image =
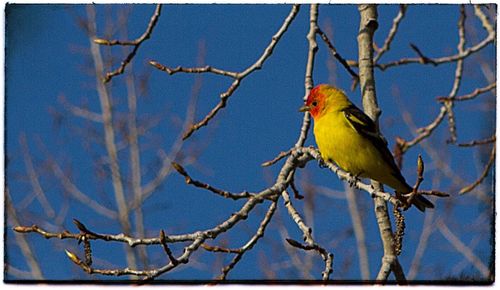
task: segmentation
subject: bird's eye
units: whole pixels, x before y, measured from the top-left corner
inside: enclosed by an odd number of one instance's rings
[[[313,107],[317,106],[317,101],[313,101],[312,104]]]

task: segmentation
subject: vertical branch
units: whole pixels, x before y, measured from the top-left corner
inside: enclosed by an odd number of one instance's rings
[[[450,134],[451,135],[449,141],[452,143],[456,143],[457,137],[456,130],[456,126],[454,114],[453,109],[454,102],[449,100],[444,102],[444,106],[446,109],[448,117],[448,122]],[[459,53],[463,53],[465,49],[466,40],[465,39],[465,6],[462,4],[460,7],[460,17],[458,23],[459,42],[457,48]],[[458,92],[461,83],[463,68],[464,59],[459,59],[457,62],[454,81],[452,89],[449,95],[449,99],[454,99]]]
[[[306,100],[308,95],[314,84],[312,76],[314,67],[314,62],[316,54],[318,47],[316,39],[316,34],[318,30],[317,20],[318,16],[318,4],[311,4],[310,9],[310,27],[309,31],[307,35],[307,39],[309,44],[308,56],[307,60],[305,78],[305,90],[304,101]],[[304,115],[299,137],[294,147],[299,147],[304,145],[310,126],[310,113],[306,112]]]
[[[14,235],[17,245],[21,250],[22,253],[26,260],[26,262],[30,268],[31,279],[43,280],[44,278],[42,272],[29,243],[24,235]],[[17,225],[21,224],[19,220],[14,206],[12,202],[8,188],[6,188],[4,193],[5,201],[5,209],[7,212],[7,217],[13,220],[13,224]]]
[[[364,110],[371,119],[376,123],[378,129],[378,118],[381,113],[377,103],[374,74],[373,71],[373,35],[378,26],[377,18],[378,18],[376,5],[359,5],[358,9],[360,13],[360,25],[358,37],[360,89],[361,89]],[[396,277],[397,283],[405,283],[406,279],[396,256],[394,248],[394,240],[386,202],[381,197],[374,197],[375,212],[383,245],[384,254],[382,260],[382,265],[376,278],[376,280],[381,282],[386,281],[392,269]],[[383,189],[380,183],[371,181],[375,189]]]
[[[132,178],[131,182],[134,199],[140,199],[142,195],[141,180],[141,172],[140,153],[138,141],[137,118],[137,97],[133,74],[132,75],[133,65],[129,64],[129,74],[127,74],[126,79],[128,107],[129,110],[127,124],[128,122],[128,143],[130,147],[130,165]],[[142,206],[137,206],[134,211],[135,221],[135,231],[137,235],[141,237],[145,236]],[[139,247],[139,253],[144,264],[147,265],[148,260],[146,251],[144,247]]]
[[[422,226],[422,230],[414,257],[412,261],[410,269],[408,273],[408,280],[414,280],[417,274],[420,269],[420,264],[421,260],[424,255],[424,252],[427,247],[427,244],[429,240],[430,236],[434,229],[433,223],[435,222],[434,215],[435,211],[429,211],[429,213],[425,215],[424,222]]]
[[[26,139],[26,135],[24,133],[20,136],[19,140],[23,153],[24,157],[24,161],[29,178],[34,192],[34,196],[37,198],[45,212],[46,216],[50,218],[55,218],[55,212],[49,202],[44,192],[40,183],[39,178],[32,161],[31,154],[30,154]]]
[[[112,120],[112,113],[111,102],[107,87],[101,80],[104,70],[104,66],[99,47],[93,40],[96,34],[96,30],[95,11],[93,7],[89,5],[87,9],[89,31],[90,35],[89,39],[92,57],[94,61],[96,77],[96,86],[101,106],[104,131],[105,146],[108,154],[111,172],[112,182],[119,215],[119,221],[125,234],[131,234],[131,226],[129,220],[129,210],[126,201],[120,171],[115,140],[115,135]],[[130,268],[135,268],[136,262],[133,252],[129,247],[125,246],[127,254],[127,262]]]
[[[357,203],[354,189],[346,184],[345,189],[349,213],[351,217],[354,233],[356,240],[358,252],[359,264],[361,275],[362,280],[369,280],[370,278],[369,262],[365,238],[365,233],[363,227],[363,223],[361,219],[360,212]]]

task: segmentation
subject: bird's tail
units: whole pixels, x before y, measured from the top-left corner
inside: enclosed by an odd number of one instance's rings
[[[434,208],[434,205],[428,199],[421,195],[415,195],[413,199],[412,200],[412,204],[416,206],[420,211],[425,212],[425,209],[428,208]]]

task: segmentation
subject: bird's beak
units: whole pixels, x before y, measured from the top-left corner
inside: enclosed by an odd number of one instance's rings
[[[301,112],[307,112],[311,110],[311,107],[307,105],[305,105],[299,108],[300,113]]]

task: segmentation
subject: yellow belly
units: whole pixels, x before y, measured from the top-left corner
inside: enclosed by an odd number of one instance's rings
[[[319,120],[315,120],[314,129],[315,139],[323,159],[335,162],[339,167],[355,176],[370,178],[378,181],[398,190],[406,188],[405,182],[397,179],[392,173],[392,169],[382,157],[380,153],[374,145],[367,139],[358,133],[355,129],[350,126],[348,122],[342,114],[329,113],[322,116]]]

